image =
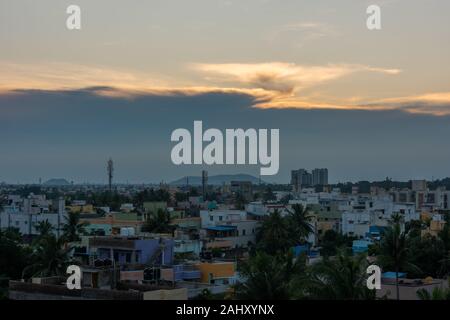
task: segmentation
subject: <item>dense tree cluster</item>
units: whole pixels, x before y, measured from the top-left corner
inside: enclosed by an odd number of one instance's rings
[[[312,265],[307,265],[305,255],[294,257],[292,248],[297,245],[304,244],[312,230],[309,224],[309,211],[300,206],[293,206],[293,211],[284,216],[275,210],[262,223],[257,235],[257,242],[248,260],[243,263],[240,269],[244,281],[236,285],[236,297],[248,299],[297,299],[360,300],[375,299],[375,291],[368,290],[366,286],[368,261],[366,254],[352,254],[351,249],[353,238],[338,234],[334,231],[326,231],[321,240],[321,250],[322,260]],[[401,216],[394,216],[392,223],[385,231],[380,242],[370,247],[369,254],[376,256],[376,262],[383,270],[406,273],[412,278],[436,277],[445,278],[450,274],[450,228],[448,222],[437,237],[422,234],[425,225],[419,221],[414,221],[406,225],[406,230],[402,230]],[[422,291],[417,292],[418,298],[427,300],[449,299],[450,291],[439,289],[431,293]],[[397,276],[396,297],[400,298],[398,280]]]
[[[315,231],[310,223],[311,215],[309,211],[300,205],[294,205],[291,212],[284,216],[277,209],[265,219],[258,231],[256,247],[249,259],[241,267],[240,271],[245,281],[236,285],[236,297],[246,299],[374,299],[374,294],[368,290],[365,282],[367,262],[364,256],[353,257],[347,250],[337,250],[333,252],[328,247],[328,254],[337,254],[332,257],[325,256],[323,260],[311,266],[306,264],[306,258],[305,254],[295,257],[293,247],[299,245],[306,245],[308,236]],[[327,241],[333,241],[329,233]],[[346,240],[341,242],[346,245]]]
[[[0,296],[6,299],[6,292],[9,279],[27,279],[31,277],[38,276],[42,277],[47,276],[65,275],[66,267],[71,263],[69,253],[73,248],[70,244],[70,242],[79,240],[79,236],[85,234],[86,223],[80,223],[79,214],[75,213],[70,213],[63,227],[61,236],[58,238],[51,224],[47,221],[42,221],[36,225],[39,235],[29,244],[24,243],[22,236],[16,228],[10,228],[0,231]]]

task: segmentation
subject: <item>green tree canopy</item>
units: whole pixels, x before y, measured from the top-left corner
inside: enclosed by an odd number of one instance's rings
[[[86,227],[90,224],[86,222],[80,222],[80,213],[74,213],[70,212],[66,218],[66,222],[63,226],[62,231],[63,229],[63,239],[68,242],[80,241],[80,235],[85,235],[86,233]]]
[[[361,300],[374,299],[375,295],[374,291],[368,289],[366,283],[367,279],[367,275],[366,271],[369,264],[368,263],[365,255],[352,256],[347,250],[339,250],[336,256],[330,258],[326,258],[312,266],[305,282],[303,294],[310,299],[329,300]]]

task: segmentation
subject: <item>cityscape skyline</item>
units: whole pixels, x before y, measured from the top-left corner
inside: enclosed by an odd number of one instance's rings
[[[27,181],[23,182],[19,181],[0,181],[0,184],[13,185],[36,185],[57,186],[59,184],[47,184],[54,180],[59,180],[63,183],[62,187],[67,181],[67,185],[103,185],[107,187],[109,186],[108,176],[103,181],[87,180],[78,180],[68,179],[62,176],[51,176],[49,177],[40,177],[35,181]],[[431,182],[450,178],[450,177],[446,176],[420,177],[415,177],[403,179],[396,179],[390,176],[386,176],[379,179],[365,179],[329,181],[327,184],[315,183],[310,184],[310,186],[323,185],[333,185],[349,183],[368,182],[372,183],[385,181],[387,179],[397,182],[426,181]],[[164,179],[135,182],[128,180],[111,181],[111,186],[128,185],[149,185],[172,184],[183,179],[196,178],[201,179],[203,170],[199,172],[195,172],[191,175],[180,176],[170,180]],[[253,180],[258,180],[262,184],[292,185],[293,183],[292,176],[294,171],[300,171],[298,170],[291,170],[291,177],[286,181],[267,181],[260,176],[244,172],[225,173],[205,171],[211,177],[249,177]],[[245,179],[239,178],[235,181],[246,181]],[[312,173],[308,173],[308,170],[304,170],[310,175],[312,180]],[[191,184],[187,180],[186,185]],[[198,185],[194,183],[193,185]]]
[[[450,1],[446,0],[190,0],[158,0],[136,1],[110,0],[0,0],[0,300],[83,300],[146,301],[144,314],[148,316],[148,301],[166,315],[208,318],[293,315],[284,302],[297,311],[316,301],[334,301],[330,310],[336,316],[336,301],[371,302],[393,306],[392,301],[450,300],[450,83]],[[128,307],[117,304],[112,308],[95,308],[103,318],[106,310],[134,317],[137,304]],[[342,310],[349,316],[348,303]]]

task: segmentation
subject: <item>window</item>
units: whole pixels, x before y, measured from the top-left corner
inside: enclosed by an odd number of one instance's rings
[[[223,219],[223,217],[221,216],[219,216],[219,221],[222,221]]]
[[[213,216],[210,216],[210,221],[213,221]]]
[[[245,236],[246,235],[246,231],[244,228],[242,231],[242,235]]]

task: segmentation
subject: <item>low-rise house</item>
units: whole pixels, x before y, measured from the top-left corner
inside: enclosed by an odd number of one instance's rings
[[[427,235],[429,235],[433,237],[437,237],[442,230],[444,229],[446,222],[443,216],[439,214],[436,214],[432,216],[431,220],[429,220],[429,225],[426,229],[421,231],[421,236],[423,237]]]
[[[149,201],[143,203],[144,213],[142,216],[143,221],[145,221],[149,218],[149,214],[154,214],[158,212],[159,210],[166,211],[167,209],[167,203],[162,201]]]
[[[220,210],[210,211],[202,210],[200,213],[202,227],[201,234],[201,238],[205,240],[205,246],[208,247],[207,243],[217,241],[223,242],[222,241],[226,240],[231,242],[233,248],[240,247],[246,247],[250,244],[255,243],[256,232],[260,222],[256,220],[247,220],[247,212],[238,210]]]
[[[188,289],[178,286],[159,284],[145,284],[131,283],[114,278],[105,276],[103,280],[106,284],[102,288],[97,285],[95,278],[91,276],[101,272],[95,269],[87,270],[83,271],[82,285],[81,289],[75,290],[68,289],[66,285],[66,279],[62,277],[55,277],[34,279],[30,282],[14,281],[9,281],[9,286],[8,295],[11,300],[188,300]],[[105,271],[100,274],[106,274],[110,271]]]
[[[76,213],[91,214],[95,213],[95,210],[93,205],[91,204],[86,204],[85,201],[82,201],[79,205],[78,202],[72,202],[72,204],[67,206],[66,205],[66,210],[71,213]]]
[[[120,207],[120,211],[123,212],[128,213],[134,210],[135,209],[133,204],[131,203],[122,203]]]
[[[221,261],[214,262],[202,262],[194,265],[201,273],[200,282],[204,283],[220,285],[231,285],[235,283],[236,277],[236,269],[235,262]]]
[[[431,294],[435,288],[448,288],[448,281],[443,279],[434,279],[430,278],[422,279],[408,279],[405,274],[400,274],[399,287],[399,295],[401,300],[420,300],[417,294],[419,290],[423,289],[427,291]],[[397,294],[395,280],[395,272],[391,272],[382,274],[381,285],[381,289],[376,291],[377,298],[394,300],[397,299]]]
[[[202,242],[199,240],[189,240],[175,239],[174,242],[174,253],[177,254],[190,254],[199,257],[203,247]]]
[[[143,223],[139,216],[135,213],[119,213],[115,212],[104,215],[92,214],[94,215],[81,215],[80,220],[83,222],[87,222],[88,224],[85,229],[89,234],[98,235],[103,235],[107,236],[116,234],[120,234],[121,228],[134,228],[136,232],[141,229]]]
[[[353,254],[367,253],[370,245],[372,244],[372,242],[367,240],[354,240],[352,244],[352,250]]]
[[[366,212],[344,212],[342,216],[342,233],[350,236],[354,236],[362,238],[369,232],[370,224],[370,213]]]
[[[172,282],[187,281],[200,281],[201,277],[202,277],[201,272],[195,265],[183,264],[178,265],[174,265],[169,267],[161,268],[161,280]]]
[[[104,260],[106,259],[114,261],[119,264],[169,265],[173,263],[174,245],[174,241],[171,239],[158,238],[152,239],[148,239],[136,237],[95,237],[89,237],[89,241],[88,254],[94,259]]]

